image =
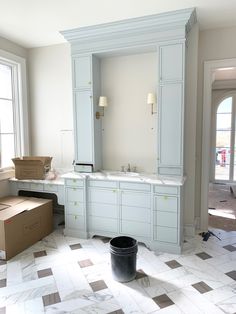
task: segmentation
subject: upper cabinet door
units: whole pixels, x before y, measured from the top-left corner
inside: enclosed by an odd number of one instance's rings
[[[162,46],[160,48],[160,81],[164,82],[165,81],[179,81],[183,80],[183,44],[181,43],[176,43],[178,44],[173,44]]]
[[[73,84],[74,84],[73,88],[76,89],[87,89],[91,88],[92,81],[92,77],[91,72],[92,74],[91,61],[91,56],[83,56],[81,57],[77,57],[73,58],[73,78],[74,76]]]
[[[93,117],[92,100],[91,91],[85,91],[80,91],[75,93],[75,132],[76,154],[76,160],[81,163],[93,163]]]

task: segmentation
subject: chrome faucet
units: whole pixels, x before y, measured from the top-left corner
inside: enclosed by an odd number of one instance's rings
[[[128,163],[127,172],[130,172],[131,170],[130,163]]]

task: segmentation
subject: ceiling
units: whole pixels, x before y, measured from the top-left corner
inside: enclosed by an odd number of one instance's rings
[[[153,14],[186,8],[196,7],[200,29],[207,29],[236,26],[236,20],[235,16],[236,8],[236,0],[136,0],[0,0],[0,36],[19,44],[24,47],[30,48],[58,44],[65,42],[65,40],[59,31],[74,28],[103,23],[146,15]]]

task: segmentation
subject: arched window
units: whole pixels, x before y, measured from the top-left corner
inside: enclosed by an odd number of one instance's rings
[[[231,182],[236,180],[236,176],[235,153],[235,96],[230,96],[221,101],[218,107],[216,114],[216,145],[215,168],[215,181],[227,181]]]

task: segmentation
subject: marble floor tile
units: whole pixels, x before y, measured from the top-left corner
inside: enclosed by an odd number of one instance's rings
[[[214,237],[210,237],[208,241],[203,241],[201,236],[197,235],[193,238],[188,238],[181,255],[150,251],[145,245],[139,243],[137,258],[137,275],[135,280],[125,283],[119,283],[113,279],[111,268],[109,246],[109,239],[97,236],[91,239],[81,239],[64,236],[62,230],[56,230],[46,238],[19,254],[8,262],[0,262],[0,313],[15,314],[64,313],[105,313],[137,313],[152,314],[205,313],[209,314],[230,313],[235,313],[236,279],[236,232],[226,232],[222,230],[212,229],[214,233],[222,239],[221,241]]]

